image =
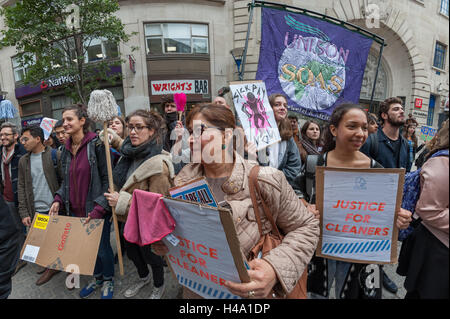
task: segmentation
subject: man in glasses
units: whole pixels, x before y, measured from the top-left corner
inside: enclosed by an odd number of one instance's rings
[[[21,222],[18,212],[18,195],[17,191],[18,175],[18,166],[19,160],[26,152],[25,148],[19,143],[18,144],[19,131],[15,124],[8,122],[4,122],[0,127],[0,139],[1,143],[0,150],[1,155],[0,186],[0,192],[9,209],[15,223],[16,231],[20,233],[21,244],[23,244],[25,237],[25,229]],[[22,260],[17,264],[16,272],[27,264]]]
[[[60,144],[60,145],[58,148],[58,150],[62,151],[65,146],[66,141],[68,138],[68,134],[65,133],[65,130],[63,126],[63,120],[59,120],[55,125],[52,131],[54,133]]]

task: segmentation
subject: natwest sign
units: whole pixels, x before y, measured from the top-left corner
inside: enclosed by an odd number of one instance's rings
[[[79,75],[78,74],[74,76],[70,75],[65,75],[55,78],[51,78],[41,81],[41,86],[40,84],[41,89],[46,89],[55,87],[63,85],[63,84],[72,83],[76,81],[81,79]]]
[[[208,80],[162,80],[160,81],[151,81],[151,87],[152,95],[161,95],[178,93],[193,94],[208,94]]]

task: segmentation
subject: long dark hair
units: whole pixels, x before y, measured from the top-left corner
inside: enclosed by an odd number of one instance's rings
[[[336,145],[335,139],[330,130],[330,124],[337,128],[342,119],[347,112],[353,109],[357,109],[362,111],[366,116],[368,120],[368,116],[367,113],[360,105],[351,103],[344,103],[335,108],[331,116],[330,121],[328,125],[325,129],[324,140],[324,145],[323,152],[328,152],[335,149]]]
[[[306,133],[310,125],[313,124],[317,125],[319,128],[320,133],[319,134],[319,138],[315,144],[317,146],[321,146],[321,143],[322,129],[320,125],[317,121],[313,120],[307,120],[303,125],[301,129],[301,137],[304,139],[306,139],[312,142],[312,140],[308,137]]]
[[[64,108],[62,114],[67,111],[74,111],[75,115],[80,119],[85,118],[85,123],[83,126],[83,133],[87,134],[87,132],[91,131],[91,126],[93,125],[93,121],[88,117],[87,108],[85,105],[79,103],[77,104],[73,104],[68,106]]]
[[[417,127],[417,125],[413,123],[406,125],[404,129],[403,135],[405,139],[408,139],[408,131],[411,126]],[[415,148],[418,146],[418,139],[414,131],[412,135],[411,134],[411,139]]]
[[[130,114],[125,118],[125,122],[128,124],[131,118],[131,117],[138,116],[142,118],[147,126],[151,129],[154,129],[154,133],[150,140],[155,140],[157,144],[163,144],[163,137],[166,133],[167,128],[166,127],[165,122],[162,116],[156,111],[143,109],[140,109],[135,111]]]

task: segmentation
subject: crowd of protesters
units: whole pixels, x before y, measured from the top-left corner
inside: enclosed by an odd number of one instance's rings
[[[271,294],[288,297],[303,280],[310,298],[328,298],[331,287],[335,286],[336,298],[357,299],[381,299],[381,285],[395,294],[397,287],[384,273],[375,289],[367,289],[360,284],[369,265],[332,260],[315,255],[320,233],[319,224],[320,212],[316,209],[315,196],[295,181],[303,174],[310,156],[318,156],[317,166],[352,168],[404,168],[408,172],[412,169],[419,145],[415,133],[418,123],[409,119],[407,126],[401,99],[389,98],[382,103],[378,115],[368,113],[358,104],[344,104],[337,107],[325,126],[311,118],[300,127],[296,116],[288,116],[288,99],[282,94],[272,94],[269,100],[282,140],[258,152],[253,144],[248,141],[233,109],[224,97],[216,97],[213,102],[196,105],[179,119],[173,96],[165,96],[161,105],[162,115],[155,111],[137,110],[125,117],[118,116],[111,120],[107,132],[94,132],[85,106],[78,104],[67,106],[49,138],[45,141],[42,129],[38,126],[24,127],[21,132],[12,123],[3,123],[0,132],[2,158],[0,176],[0,298],[7,298],[11,291],[11,277],[25,265],[19,254],[35,213],[54,215],[60,214],[86,218],[85,224],[94,219],[104,219],[104,224],[92,281],[80,290],[79,296],[84,299],[100,288],[102,300],[114,297],[114,255],[110,242],[112,206],[118,216],[121,246],[136,268],[139,278],[128,284],[124,296],[130,299],[153,280],[150,298],[159,300],[164,294],[164,256],[168,250],[162,240],[144,247],[126,241],[123,234],[133,192],[138,190],[167,195],[170,188],[202,177],[206,178],[220,206],[231,209],[242,252],[247,258],[261,236],[261,221],[267,233],[266,216],[257,222],[253,205],[271,209],[276,229],[285,236],[280,244],[262,257],[249,261],[251,283],[224,282],[231,293],[246,298],[264,298]],[[406,277],[407,298],[448,298],[448,128],[448,120],[439,131],[432,143],[428,143],[420,164],[421,192],[415,215],[420,219],[411,236],[408,253],[404,252],[402,260],[410,266],[399,273]],[[107,136],[111,146],[115,192],[109,191],[104,140]],[[407,229],[413,219],[412,212],[399,208],[395,224],[398,229]],[[254,204],[248,182],[252,175],[256,180],[264,204]],[[36,285],[46,284],[59,271],[42,267]],[[208,151],[212,161],[201,158],[194,162],[195,148]],[[184,287],[183,298],[199,298],[194,292]],[[293,298],[306,298],[306,292]]]

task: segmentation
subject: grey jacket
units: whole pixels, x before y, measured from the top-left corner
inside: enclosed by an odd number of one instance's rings
[[[28,217],[34,218],[35,210],[34,202],[33,185],[31,172],[30,155],[30,151],[20,158],[19,162],[18,185],[18,197],[19,201],[18,210],[21,219]],[[42,154],[42,161],[45,178],[52,193],[54,195],[59,188],[58,175],[61,176],[55,169],[54,163],[51,155],[52,151],[51,147],[47,146]],[[58,165],[56,169],[61,170],[60,162],[58,160]],[[60,158],[61,152],[58,151],[57,155],[58,159]]]

